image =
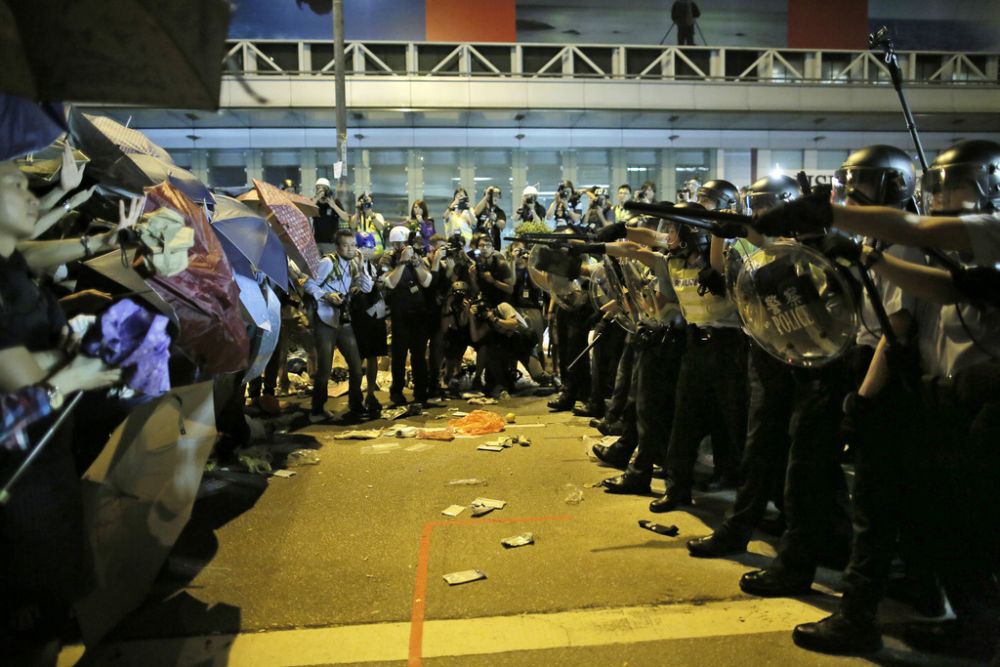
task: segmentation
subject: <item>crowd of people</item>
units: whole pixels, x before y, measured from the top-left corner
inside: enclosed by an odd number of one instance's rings
[[[770,175],[742,189],[720,178],[695,185],[689,202],[657,202],[655,184],[615,190],[560,183],[547,210],[530,186],[510,217],[500,206],[500,188],[488,187],[477,201],[461,187],[437,222],[422,199],[413,203],[408,220],[387,220],[366,192],[348,212],[325,179],[317,181],[311,227],[319,257],[312,267],[287,259],[290,279],[280,298],[283,322],[305,321],[312,375],[309,421],[346,424],[378,419],[384,409],[376,395],[381,360],[388,358],[391,404],[429,406],[471,388],[500,399],[526,385],[553,392],[548,408],[591,418],[592,427],[617,440],[592,448],[596,459],[623,472],[602,483],[609,494],[649,494],[654,476],[666,479],[666,494],[650,502],[651,513],[683,511],[706,489],[736,488],[732,510],[716,532],[687,542],[692,557],[719,558],[744,552],[756,528],[780,532],[777,558],[768,567],[743,574],[739,586],[753,596],[794,596],[809,591],[820,565],[844,570],[844,597],[831,617],[794,628],[793,640],[804,648],[829,653],[867,653],[881,648],[877,604],[890,594],[931,618],[944,614],[946,599],[956,617],[946,624],[915,626],[907,639],[919,647],[985,657],[994,653],[999,609],[996,491],[1000,337],[996,272],[1000,248],[1000,144],[966,140],[943,152],[921,180],[905,151],[877,145],[853,153],[837,173],[832,191],[808,188],[808,178]],[[66,315],[98,312],[114,299],[93,289],[60,291],[66,274],[93,255],[139,244],[135,224],[178,217],[134,201],[98,234],[79,234],[79,207],[91,194],[69,146],[54,177],[39,186],[13,161],[0,164],[0,363],[3,470],[21,463],[72,393],[104,389],[121,382],[123,373],[104,357],[83,354]],[[32,632],[58,620],[82,583],[84,560],[64,558],[80,549],[79,501],[69,491],[94,455],[71,424],[63,428],[19,482],[19,492],[0,511],[3,626],[6,633]],[[290,339],[285,326],[259,378],[240,371],[216,377],[220,459],[248,443],[243,400],[275,412]],[[86,423],[92,441],[106,435],[128,411],[99,392]],[[335,349],[347,367],[347,404],[335,415],[328,391]],[[184,270],[157,258],[178,243],[171,234],[158,251],[145,242],[146,274]],[[211,378],[208,360],[189,359],[184,371],[173,356],[171,376]],[[711,443],[713,474],[699,481],[695,467],[704,440]],[[835,325],[861,321],[850,329],[850,344],[836,344]],[[851,494],[841,465],[847,456],[855,466]],[[781,515],[765,522],[770,502]],[[266,297],[268,278],[254,275]]]
[[[385,298],[392,317],[393,402],[402,402],[404,358],[409,353],[416,401],[426,401],[450,390],[467,347],[476,349],[476,379],[486,391],[512,391],[519,367],[540,384],[560,383],[549,409],[591,417],[591,425],[617,441],[592,449],[598,460],[624,472],[603,482],[608,493],[649,494],[654,475],[666,478],[666,493],[649,504],[654,513],[684,510],[703,489],[736,488],[733,509],[715,533],[688,542],[691,557],[716,558],[742,553],[758,527],[782,535],[773,564],[742,576],[741,589],[758,596],[795,596],[809,591],[820,565],[844,571],[844,597],[831,617],[796,627],[792,639],[803,648],[829,653],[868,653],[881,648],[877,606],[887,593],[931,618],[943,615],[946,598],[956,618],[942,625],[914,624],[906,639],[918,648],[985,657],[995,652],[998,611],[996,513],[998,355],[1000,351],[995,272],[1000,255],[1000,145],[967,140],[943,152],[921,180],[906,152],[878,144],[853,153],[837,173],[833,190],[811,190],[805,177],[768,176],[743,189],[718,178],[692,188],[692,200],[668,208],[667,222],[634,212],[627,201],[655,202],[655,186],[645,183],[635,197],[623,184],[612,207],[602,189],[559,184],[554,202],[543,212],[533,187],[526,189],[505,255],[496,250],[508,223],[492,187],[475,206],[461,188],[443,216],[445,234],[438,235],[422,202],[415,203],[411,220],[391,227],[370,211],[371,197],[359,198],[358,211],[335,236],[342,276],[358,277],[311,293],[336,305],[353,291],[366,309],[373,298]],[[821,319],[851,314],[808,309],[832,291],[835,267],[810,265],[772,294],[765,285],[790,268],[768,253],[778,246],[848,265],[860,313],[846,345],[830,345],[835,334]],[[586,297],[589,283],[616,272],[624,283],[603,302]],[[351,414],[371,414],[376,405],[360,404],[360,364],[346,353],[352,372]],[[694,468],[704,439],[711,443],[714,474],[698,484]],[[379,248],[370,235],[387,232],[383,258],[353,260],[354,247]],[[739,293],[749,284],[759,293],[761,318]],[[644,284],[650,292],[644,308],[625,293]],[[750,225],[710,216],[711,212],[741,212]],[[855,474],[851,493],[841,465],[852,460]],[[789,342],[781,336],[799,328],[808,341]],[[555,357],[547,360],[542,340],[554,341]],[[770,502],[780,510],[777,519],[764,520]],[[314,409],[326,398],[319,387]],[[813,344],[822,354],[803,354]]]

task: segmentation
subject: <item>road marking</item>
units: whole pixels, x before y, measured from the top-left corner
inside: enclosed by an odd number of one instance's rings
[[[431,539],[434,527],[446,527],[509,523],[560,521],[572,519],[572,515],[560,515],[562,516],[471,519],[427,522],[423,527],[420,538],[415,585],[411,610],[411,617],[408,660],[408,667],[420,667],[422,663],[425,616],[427,590],[428,568]]]
[[[426,620],[422,625],[422,657],[431,658],[645,642],[780,632],[787,633],[798,623],[816,621],[828,613],[800,599],[768,599],[724,600],[711,602],[580,610],[551,613],[444,620]],[[217,636],[120,642],[106,647],[108,658],[103,665],[144,665],[150,667],[201,664],[228,664],[243,667],[296,667],[321,664],[354,664],[379,661],[400,661],[409,659],[411,646],[410,623],[400,622]],[[59,667],[73,665],[82,653],[82,647],[69,647],[60,656]]]

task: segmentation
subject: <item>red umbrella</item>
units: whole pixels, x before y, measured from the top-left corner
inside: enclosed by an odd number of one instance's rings
[[[164,206],[178,212],[195,231],[195,244],[188,252],[188,268],[172,277],[157,275],[146,281],[172,308],[178,319],[180,330],[177,344],[197,365],[209,373],[233,372],[247,367],[249,352],[249,341],[239,308],[239,292],[228,260],[218,238],[212,231],[203,208],[195,203],[176,187],[166,182],[147,190],[146,213]]]
[[[284,191],[268,183],[253,179],[253,183],[263,204],[274,214],[268,217],[268,223],[272,225],[282,242],[289,257],[308,275],[315,277],[320,258],[309,220],[296,206]]]
[[[308,217],[315,217],[319,215],[319,206],[310,198],[300,194],[283,190],[286,196],[302,213]],[[252,189],[237,197],[237,200],[249,205],[260,205],[260,195],[256,190]]]

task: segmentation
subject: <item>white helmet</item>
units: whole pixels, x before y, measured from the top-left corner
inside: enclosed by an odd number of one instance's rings
[[[393,243],[399,242],[404,243],[408,242],[410,235],[410,229],[403,225],[399,225],[392,228],[389,235],[388,242]]]
[[[530,185],[525,187],[521,195],[525,197],[528,196],[538,196],[538,191],[536,187]]]
[[[315,185],[318,186],[324,186],[331,189],[331,184],[329,180],[321,177],[316,180]]]

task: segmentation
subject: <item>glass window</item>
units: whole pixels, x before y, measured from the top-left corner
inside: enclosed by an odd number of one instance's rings
[[[501,207],[509,214],[511,210],[510,204],[513,200],[512,183],[511,152],[507,150],[478,149],[473,151],[473,162],[475,166],[475,179],[477,192],[473,197],[477,203],[486,188],[492,186],[501,188]]]
[[[246,170],[247,156],[244,151],[211,151],[209,155],[209,168],[208,172],[209,186],[220,188],[236,188],[245,189],[249,183]]]
[[[690,185],[694,181],[700,184],[711,178],[710,169],[710,158],[708,150],[677,150],[675,154],[675,185],[678,191],[672,194],[676,201],[684,201],[693,196],[692,188],[696,190],[696,186]]]
[[[650,180],[658,184],[660,168],[658,150],[628,150],[625,157],[626,161],[626,168],[627,182],[634,191],[638,190],[645,181]]]
[[[804,150],[772,150],[771,165],[771,170],[779,170],[783,173],[789,174],[793,174],[803,169],[804,163]]]
[[[527,184],[535,186],[539,192],[538,201],[546,210],[553,199],[557,187],[563,179],[561,157],[558,150],[530,150],[525,152],[525,160],[527,167]]]
[[[730,150],[726,149],[724,155],[724,169],[725,179],[737,186],[738,188],[750,184],[751,180],[752,167],[751,150]]]
[[[576,150],[577,166],[577,179],[576,186],[582,188],[593,186],[599,186],[611,189],[620,184],[612,186],[610,182],[611,176],[611,159],[608,150]]]
[[[193,163],[193,155],[191,151],[182,151],[172,150],[170,152],[170,156],[176,165],[190,171]]]
[[[296,192],[301,192],[301,172],[299,166],[279,165],[265,165],[263,169],[263,180],[278,187],[283,187],[283,184],[286,179],[290,179],[294,184]]]
[[[838,170],[850,153],[845,150],[818,150],[818,157],[817,168],[821,170]]]
[[[390,149],[371,149],[369,155],[371,190],[375,210],[383,215],[390,224],[406,217],[409,206],[407,183],[407,151]]]
[[[453,200],[455,190],[460,184],[459,155],[457,150],[427,150],[419,152],[418,159],[423,167],[423,190],[422,197],[428,205],[431,217],[435,219],[436,223],[440,228],[442,214]],[[475,195],[470,192],[470,198]]]

